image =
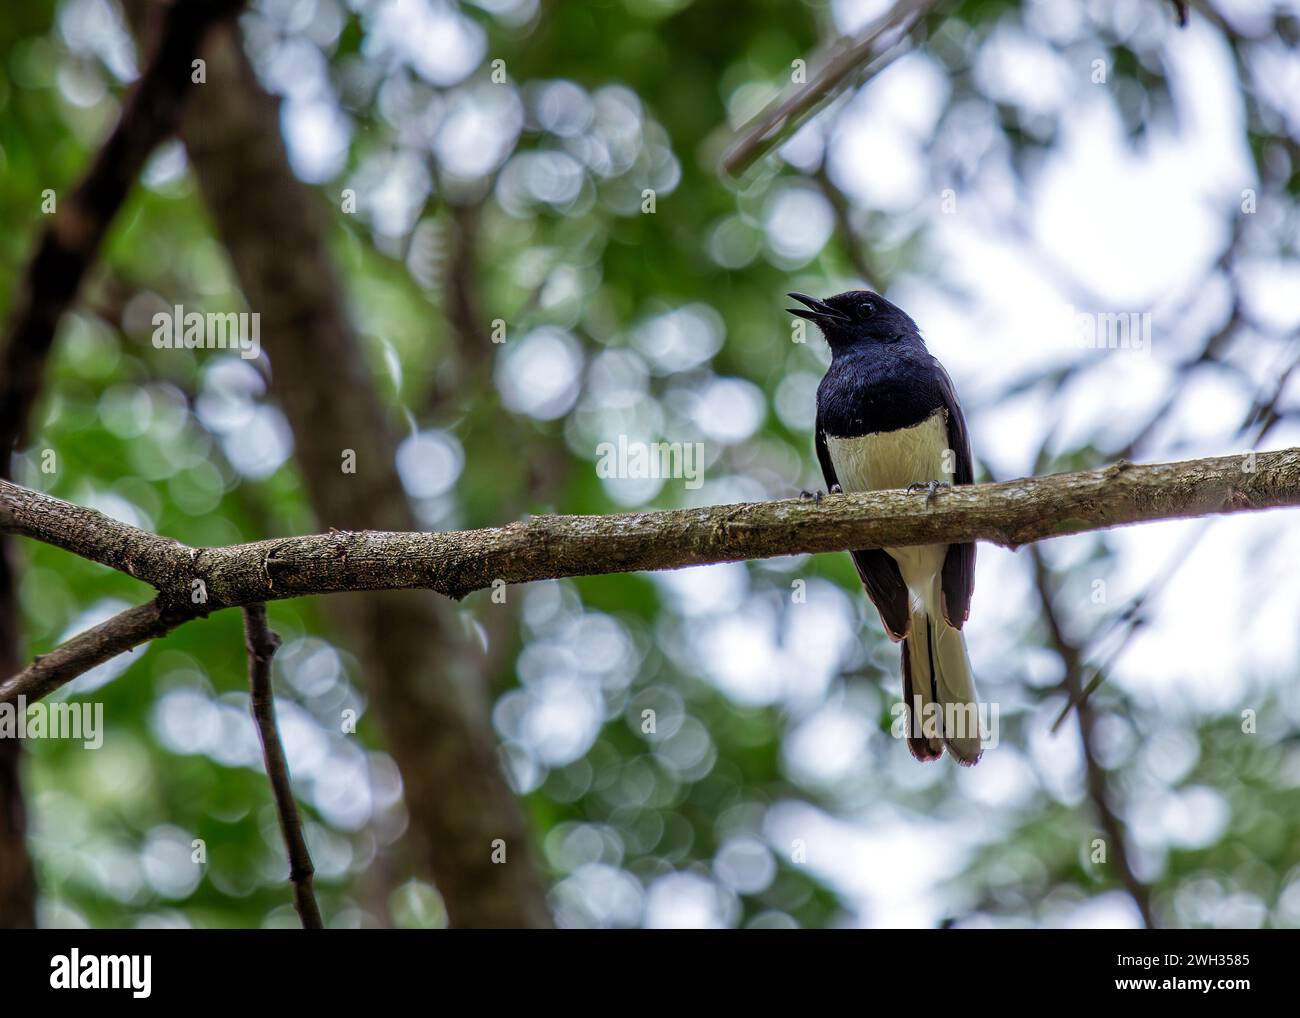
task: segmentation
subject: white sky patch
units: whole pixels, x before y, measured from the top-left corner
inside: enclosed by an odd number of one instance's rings
[[[730,609],[743,601],[749,591],[749,573],[744,563],[721,563],[714,565],[691,567],[683,569],[652,573],[651,577],[658,586],[670,595],[675,610],[685,615],[697,615]]]
[[[503,347],[497,359],[496,382],[504,403],[511,411],[544,420],[552,420],[565,414],[577,398],[583,363],[582,349],[569,332],[550,326],[542,326]]]
[[[834,0],[830,7],[836,29],[846,35],[858,33],[888,12],[892,5],[892,0]]]
[[[863,713],[850,711],[840,700],[831,700],[796,724],[786,735],[782,744],[782,761],[784,770],[803,787],[830,786],[862,772],[869,762],[866,745],[868,737],[868,722]]]
[[[722,318],[713,307],[699,303],[692,303],[648,317],[633,327],[632,343],[648,360],[657,374],[669,374],[687,371],[709,360],[722,346],[725,330]]]
[[[284,103],[281,113],[281,121],[293,169],[300,178],[309,183],[322,183],[335,177],[345,165],[352,132],[351,120],[331,100],[317,99],[302,101],[290,99]]]
[[[726,608],[717,614],[704,615],[687,625],[688,646],[681,650],[719,689],[736,702],[748,706],[763,706],[781,701],[789,704],[814,704],[823,697],[858,632],[858,617],[846,594],[833,584],[817,579],[807,581],[804,603],[790,605],[786,611],[768,597],[752,597],[726,604],[719,596],[713,602]]]
[[[424,431],[408,437],[398,448],[396,462],[404,487],[414,498],[435,498],[448,492],[455,484],[464,466],[464,454],[462,446],[455,436],[443,431]]]
[[[738,378],[721,378],[710,381],[691,403],[691,418],[708,439],[730,445],[741,442],[752,436],[762,423],[765,416],[766,404],[764,393],[760,388],[747,380]]]
[[[764,832],[774,852],[789,859],[797,844],[804,851],[807,867],[844,896],[858,925],[891,928],[927,928],[943,919],[942,904],[933,892],[935,884],[960,872],[969,851],[963,832],[954,825],[901,817],[893,809],[882,808],[856,822],[844,822],[804,803],[784,802],[771,807],[764,821]]]
[[[388,0],[378,5],[370,18],[363,45],[363,52],[368,59],[396,59],[404,63],[431,84],[444,88],[459,83],[480,65],[486,52],[486,33],[474,20],[442,0]]]
[[[221,438],[223,451],[227,459],[240,474],[254,480],[264,479],[277,471],[291,455],[293,447],[292,433],[282,413],[277,407],[261,404],[253,407],[249,418],[245,424],[222,434]]]
[[[1290,332],[1300,326],[1300,301],[1294,297],[1300,293],[1300,261],[1256,258],[1244,258],[1239,263],[1239,279],[1244,299],[1253,319],[1263,326],[1281,332]]]
[[[718,929],[731,927],[738,915],[738,904],[726,890],[707,878],[695,873],[677,872],[658,877],[649,887],[645,899],[643,926],[654,929]]]
[[[359,211],[366,215],[375,231],[388,237],[404,237],[412,228],[431,190],[432,182],[426,158],[410,149],[372,154],[362,164],[348,186],[357,194]]]
[[[479,87],[460,89],[451,95],[447,109],[434,138],[434,151],[442,165],[450,172],[462,178],[485,177],[498,167],[513,149],[523,122],[523,109],[514,89],[494,84],[486,84]]]
[[[1141,311],[1186,280],[1199,277],[1213,261],[1226,238],[1225,227],[1205,206],[1203,188],[1185,167],[1201,155],[1189,146],[1180,148],[1155,143],[1148,158],[1132,154],[1124,141],[1117,112],[1101,94],[1080,106],[1064,123],[1062,143],[1050,159],[1038,186],[1038,213],[1034,220],[1034,234],[1042,249],[1073,270],[1080,282],[1107,296],[1112,306],[1087,311]]]
[[[1142,927],[1141,916],[1131,898],[1119,891],[1113,891],[1067,905],[1063,902],[1058,903],[1044,915],[1043,926],[1074,929],[1138,929]]]
[[[976,56],[976,81],[990,98],[1019,105],[1032,113],[1046,114],[1054,112],[1067,100],[1070,89],[1069,78],[1070,71],[1059,54],[1042,39],[1027,33],[1019,26],[1003,23],[994,29]]]
[[[776,263],[788,268],[796,268],[808,262],[823,248],[830,237],[834,226],[833,213],[825,197],[811,187],[800,185],[791,185],[778,190],[768,201],[764,211],[764,225],[768,247]]]

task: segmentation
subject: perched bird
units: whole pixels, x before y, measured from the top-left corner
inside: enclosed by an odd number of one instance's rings
[[[833,359],[817,391],[816,451],[830,493],[899,488],[926,489],[928,501],[939,487],[973,482],[968,429],[948,373],[927,350],[914,321],[904,311],[874,292],[858,289],[820,300],[797,292],[788,295],[807,307],[789,312],[818,325],[829,345]],[[974,765],[982,753],[975,688],[961,628],[968,616],[973,586],[975,544],[961,543],[852,551],[857,570],[890,638],[902,642],[903,699],[907,707],[907,743],[914,757],[923,761],[939,759],[946,745],[959,764]],[[926,716],[957,724],[925,724]]]

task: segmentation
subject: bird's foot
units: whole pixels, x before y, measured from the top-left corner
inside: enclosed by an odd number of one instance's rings
[[[810,492],[806,490],[800,490],[799,497],[804,500],[812,500],[818,503],[826,496],[827,492],[822,490],[818,490]],[[843,489],[837,484],[831,486],[829,494],[841,494]]]
[[[951,488],[950,482],[931,480],[927,482],[915,482],[907,486],[907,491],[911,492],[916,491],[927,491],[926,502],[927,506],[933,502],[936,492],[941,488]]]

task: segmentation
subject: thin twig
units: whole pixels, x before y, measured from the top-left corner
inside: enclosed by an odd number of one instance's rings
[[[264,603],[244,607],[245,642],[249,658],[250,693],[250,710],[257,726],[268,776],[271,784],[281,831],[287,850],[296,908],[304,929],[323,929],[322,917],[313,890],[314,870],[294,796],[287,762],[276,724],[271,677],[271,660],[281,641],[278,635],[269,628]]]
[[[1169,583],[1210,528],[1214,518],[1206,518],[1169,558],[1167,566],[1158,572],[1153,580],[1116,615],[1110,626],[1091,636],[1088,642],[1094,646],[1123,624],[1125,630],[1104,661],[1091,668],[1092,676],[1077,700],[1071,695],[1051,728],[1054,734],[1073,708],[1085,701],[1104,681],[1116,661],[1146,620],[1143,610]],[[1300,363],[1293,362],[1282,372],[1271,397],[1264,401],[1256,399],[1236,434],[1237,439],[1243,437],[1259,422],[1246,447],[1253,448],[1263,441],[1281,418],[1276,408],[1287,380]],[[1082,657],[1088,657],[1087,648],[1081,647]]]
[[[822,105],[856,80],[860,81],[880,71],[900,55],[902,38],[918,26],[935,0],[899,0],[892,9],[855,39],[839,43],[835,52],[811,81],[794,92],[773,102],[740,130],[738,138],[728,149],[721,162],[721,171],[734,177],[741,175],[764,154],[793,132]]]
[[[83,673],[141,644],[162,636],[186,621],[186,617],[166,613],[154,601],[128,609],[97,625],[78,634],[49,653],[38,657],[27,668],[0,684],[0,703],[14,702],[21,695],[31,702],[42,698]]]
[[[1098,759],[1094,748],[1096,715],[1082,694],[1084,684],[1081,651],[1065,633],[1054,605],[1049,571],[1039,547],[1031,546],[1029,550],[1033,566],[1035,584],[1050,639],[1064,666],[1067,686],[1073,699],[1078,701],[1076,713],[1084,756],[1088,795],[1098,815],[1100,824],[1113,846],[1114,863],[1121,881],[1137,907],[1147,928],[1156,928],[1157,922],[1152,906],[1150,888],[1138,878],[1131,864],[1124,825],[1111,803],[1108,774]]]
[[[864,284],[880,293],[882,285],[877,273],[870,263],[866,245],[859,237],[852,221],[852,211],[848,198],[830,177],[825,160],[812,175],[812,179],[829,203],[834,215],[836,228],[849,261]]]

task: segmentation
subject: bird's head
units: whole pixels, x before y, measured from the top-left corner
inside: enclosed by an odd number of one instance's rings
[[[787,295],[805,305],[806,309],[786,309],[793,315],[815,323],[821,330],[833,352],[867,344],[885,344],[919,336],[915,322],[902,310],[878,294],[868,290],[852,290],[822,300],[794,291]]]

